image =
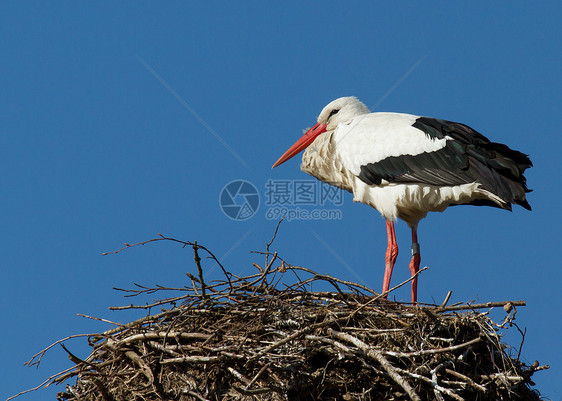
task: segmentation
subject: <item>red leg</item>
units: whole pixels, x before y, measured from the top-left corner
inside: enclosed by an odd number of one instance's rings
[[[394,227],[394,223],[391,219],[386,221],[387,231],[388,245],[387,250],[385,256],[385,269],[382,292],[388,291],[390,286],[390,282],[394,265],[398,254],[398,249]],[[384,299],[388,298],[385,294]]]
[[[409,269],[412,276],[414,275],[419,271],[419,267],[421,259],[420,253],[420,249],[417,238],[417,228],[414,226],[411,227],[412,235],[412,259],[409,266]],[[416,276],[411,282],[411,286],[412,304],[417,304],[417,283],[418,279]]]

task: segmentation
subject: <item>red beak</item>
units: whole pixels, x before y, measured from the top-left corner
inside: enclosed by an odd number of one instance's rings
[[[302,151],[312,143],[317,136],[326,131],[326,124],[318,123],[311,128],[294,144],[276,161],[272,167],[273,168],[285,162],[293,157]]]

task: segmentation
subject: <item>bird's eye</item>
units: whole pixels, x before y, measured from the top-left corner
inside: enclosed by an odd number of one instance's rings
[[[336,114],[341,110],[337,109],[334,109],[334,111],[333,109],[329,115],[328,119],[332,117],[332,116]]]

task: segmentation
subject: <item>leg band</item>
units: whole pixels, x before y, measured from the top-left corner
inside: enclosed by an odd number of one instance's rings
[[[415,242],[416,243],[412,243],[412,256],[417,255],[415,254],[420,254],[420,247],[419,243]]]

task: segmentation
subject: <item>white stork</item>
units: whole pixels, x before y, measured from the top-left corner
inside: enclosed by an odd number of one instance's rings
[[[495,143],[466,125],[449,121],[406,114],[385,112],[371,113],[366,106],[355,97],[342,97],[331,102],[321,111],[316,124],[311,128],[274,163],[274,168],[306,149],[302,159],[301,170],[325,182],[353,193],[354,201],[364,203],[378,210],[386,220],[388,243],[382,292],[387,292],[398,251],[394,227],[395,218],[400,218],[410,226],[412,235],[412,258],[409,267],[412,276],[419,272],[420,250],[417,240],[417,224],[430,211],[442,212],[450,205],[470,204],[491,206],[511,210],[511,204],[518,204],[531,211],[524,194],[529,192],[523,172],[532,165],[528,156],[503,144]],[[417,277],[414,277],[411,288],[412,304],[417,302]]]

